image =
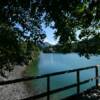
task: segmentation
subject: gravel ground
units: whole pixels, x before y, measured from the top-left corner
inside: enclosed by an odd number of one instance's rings
[[[63,100],[100,100],[100,86],[97,90],[97,88],[93,88],[87,91],[86,91],[79,95],[75,95],[71,97],[62,99]]]
[[[27,97],[31,96],[33,93],[32,89],[30,93],[28,90],[30,89],[26,89],[29,87],[27,86],[26,85],[24,82],[20,82],[22,83],[18,83],[2,86],[0,86],[0,100],[17,100]],[[3,81],[10,80],[20,78],[24,77],[23,76],[22,74],[26,68],[24,67],[26,66],[21,67],[23,66],[15,66],[15,68],[10,74],[8,78],[9,79],[5,79],[1,77],[0,76],[0,81],[5,80]]]
[[[81,96],[81,100],[100,100],[100,89],[93,89],[91,90],[87,93],[85,93]]]

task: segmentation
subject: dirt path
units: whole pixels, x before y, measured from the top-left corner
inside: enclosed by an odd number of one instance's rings
[[[25,83],[21,82],[21,83],[12,84],[10,85],[0,86],[0,100],[17,100],[27,97],[32,96],[30,95],[34,94],[27,91],[27,85],[26,87]],[[9,80],[23,77],[23,75],[22,74],[25,69],[26,69],[25,66],[21,67],[22,66],[15,66],[15,67],[14,71],[10,73],[9,78],[5,80],[8,80]],[[1,78],[0,80],[2,80]],[[6,79],[2,79],[4,80]]]

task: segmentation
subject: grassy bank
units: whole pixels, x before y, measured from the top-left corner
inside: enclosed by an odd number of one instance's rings
[[[34,50],[32,54],[32,59],[28,65],[26,67],[25,71],[23,72],[23,76],[32,76],[37,75],[38,68],[38,64],[40,51],[38,47],[34,46]],[[35,86],[34,88],[35,84],[31,81],[27,81],[26,83],[25,81],[26,88],[27,86],[27,90],[30,94],[31,93],[35,94],[36,93]]]
[[[24,73],[25,75],[29,76],[36,75],[37,70],[38,66],[39,57],[40,51],[38,47],[34,46],[34,50],[32,54],[32,59],[29,64],[28,64]]]

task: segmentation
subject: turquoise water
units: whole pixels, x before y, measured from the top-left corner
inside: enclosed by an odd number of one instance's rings
[[[92,66],[98,64],[100,64],[100,56],[91,56],[91,58],[89,59],[84,58],[86,57],[81,57],[77,54],[75,53],[65,54],[49,53],[47,54],[41,53],[39,58],[38,71],[36,71],[37,76],[38,75],[42,75],[44,74],[51,73],[61,71],[72,69],[82,68],[85,67]],[[70,73],[72,74],[67,74],[51,77],[50,80],[51,81],[50,86],[51,90],[69,85],[75,83],[76,83],[76,73]],[[60,100],[65,97],[76,93],[76,88],[72,88],[72,89],[57,93],[58,94],[51,95],[51,99],[49,100]],[[43,79],[33,82],[33,84],[35,87],[36,91],[42,92],[46,91],[46,79]],[[81,79],[81,81],[92,77],[95,76],[95,72],[94,69],[92,69],[85,71],[81,71],[80,77]],[[94,83],[96,82],[91,82],[84,85],[81,85],[81,91],[82,91],[96,84]]]

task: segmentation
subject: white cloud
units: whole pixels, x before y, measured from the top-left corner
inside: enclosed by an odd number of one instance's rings
[[[50,40],[47,38],[43,41],[46,42],[47,42],[53,45],[56,45],[58,43],[58,39],[56,40]]]

